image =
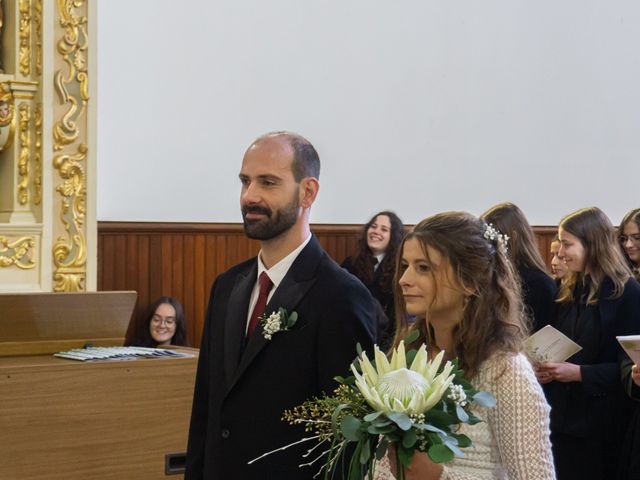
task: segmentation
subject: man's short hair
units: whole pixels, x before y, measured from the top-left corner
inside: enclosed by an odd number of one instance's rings
[[[292,132],[284,131],[277,131],[265,135],[262,137],[280,136],[284,136],[291,147],[293,151],[292,170],[293,175],[296,182],[300,182],[304,177],[311,177],[319,179],[320,169],[320,162],[318,154],[316,150],[308,140],[300,135]]]
[[[311,177],[319,179],[320,169],[320,162],[318,154],[316,150],[310,142],[303,137],[296,135],[292,135],[289,140],[291,146],[294,151],[294,155],[292,165],[292,171],[296,182],[300,182],[304,177]]]

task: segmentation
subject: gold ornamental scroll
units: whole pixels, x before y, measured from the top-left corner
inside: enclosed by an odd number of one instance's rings
[[[20,238],[12,242],[7,236],[0,235],[0,268],[5,268],[13,266],[23,269],[31,269],[35,267],[35,263],[33,260],[33,255],[36,243],[34,237],[26,237]]]
[[[56,44],[56,53],[62,61],[62,67],[55,72],[54,86],[59,98],[61,107],[55,110],[62,113],[53,125],[53,148],[54,152],[53,165],[61,180],[55,189],[61,198],[60,219],[67,234],[58,236],[53,247],[53,258],[54,266],[53,279],[54,283],[53,290],[57,292],[85,291],[87,247],[85,226],[87,190],[86,165],[88,147],[86,142],[88,90],[87,58],[88,46],[86,4],[85,0],[57,0],[57,12],[62,32]]]

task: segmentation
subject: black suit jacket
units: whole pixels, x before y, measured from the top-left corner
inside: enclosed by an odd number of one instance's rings
[[[375,311],[372,297],[364,286],[330,259],[314,236],[301,252],[268,303],[265,313],[269,314],[281,307],[298,312],[298,319],[292,330],[275,333],[271,341],[265,339],[260,325],[245,346],[244,341],[249,299],[257,277],[257,262],[255,258],[233,267],[218,277],[212,287],[202,341],[194,397],[187,455],[186,480],[203,479],[311,479],[320,466],[298,468],[299,464],[312,460],[300,457],[312,443],[271,455],[251,465],[247,462],[265,453],[312,435],[281,420],[283,411],[325,392],[330,394],[336,385],[334,376],[347,374],[350,363],[356,356],[356,342],[370,352],[374,339]]]

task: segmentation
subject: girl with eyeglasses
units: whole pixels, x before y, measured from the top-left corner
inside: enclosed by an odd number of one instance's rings
[[[155,348],[171,345],[188,346],[185,320],[182,306],[178,300],[172,297],[166,296],[162,296],[152,303],[142,321],[138,325],[135,339],[127,343],[127,345]]]
[[[624,392],[620,378],[621,361],[626,357],[615,336],[640,334],[640,284],[633,278],[616,240],[615,230],[606,215],[595,206],[573,212],[562,219],[559,226],[560,254],[572,274],[569,281],[561,284],[558,299],[558,310],[553,325],[583,348],[565,362],[536,364],[536,375],[544,387],[551,409],[551,438],[558,479],[604,479],[615,478],[620,458],[620,452],[626,427],[631,417],[631,402]]]

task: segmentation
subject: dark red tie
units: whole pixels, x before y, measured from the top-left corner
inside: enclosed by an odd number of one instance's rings
[[[265,272],[262,272],[259,277],[259,293],[258,298],[251,315],[247,331],[247,337],[250,337],[257,326],[259,319],[263,314],[266,306],[269,293],[273,285],[272,281]]]

